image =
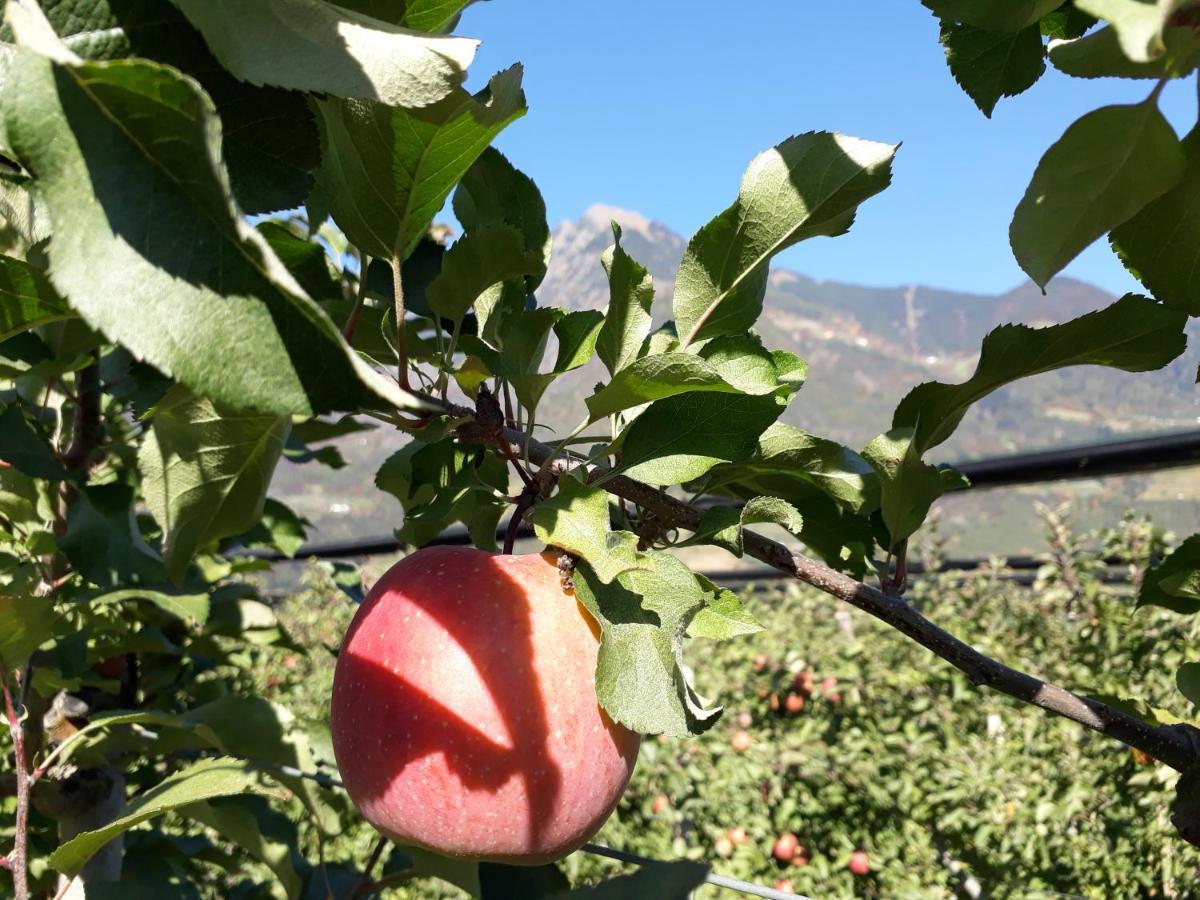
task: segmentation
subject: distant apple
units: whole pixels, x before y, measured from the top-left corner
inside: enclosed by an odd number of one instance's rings
[[[769,665],[769,658],[764,654],[757,654],[753,660],[753,665],[754,671],[759,672],[763,671]]]
[[[794,885],[790,880],[781,878],[774,882],[773,887],[776,891],[787,893],[795,893]]]
[[[732,841],[726,836],[719,836],[714,843],[714,850],[719,857],[726,859],[732,855],[734,848]]]
[[[814,680],[811,672],[807,670],[803,670],[795,675],[793,682],[793,690],[797,691],[805,696],[809,696],[813,692]]]
[[[787,863],[791,861],[795,855],[799,847],[799,841],[796,835],[790,832],[787,832],[780,835],[773,846],[772,855],[775,859],[782,863]]]
[[[864,876],[868,874],[870,870],[869,859],[868,855],[865,851],[857,850],[852,853],[848,864],[848,868],[851,873],[857,876]]]
[[[738,730],[731,736],[730,743],[733,750],[739,753],[749,750],[753,743],[751,735],[746,730]]]
[[[599,707],[594,689],[599,629],[572,594],[564,590],[554,554],[499,555],[462,547],[434,547],[417,551],[393,566],[373,587],[353,619],[337,660],[331,701],[333,749],[347,792],[366,820],[391,839],[451,856],[514,864],[542,864],[577,849],[597,831],[620,800],[636,761],[640,737],[610,720]]]
[[[652,801],[652,812],[656,815],[660,814],[670,807],[670,799],[664,794],[657,794]]]
[[[820,685],[820,692],[823,694],[827,694],[835,689],[838,683],[836,678],[832,676],[826,676],[822,681]]]
[[[803,710],[805,703],[803,696],[796,693],[789,693],[786,698],[785,703],[785,708],[787,712],[794,715]]]
[[[745,829],[739,826],[730,829],[728,833],[728,838],[736,847],[748,843],[750,839]]]
[[[742,712],[738,714],[736,721],[739,727],[743,729],[748,728],[753,724],[753,716],[748,712]]]

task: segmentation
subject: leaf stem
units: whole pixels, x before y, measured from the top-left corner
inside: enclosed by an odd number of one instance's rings
[[[9,684],[7,666],[0,659],[0,690],[3,696],[8,724],[11,732],[15,762],[17,803],[15,821],[14,849],[6,859],[13,876],[15,900],[30,900],[28,881],[27,856],[28,818],[31,786],[25,757],[24,728],[14,706]]]
[[[397,381],[402,388],[409,391],[408,368],[408,354],[405,337],[405,305],[402,274],[402,248],[398,246],[393,256],[392,267],[397,337],[398,375]]]
[[[367,293],[367,275],[371,258],[365,253],[358,250],[357,254],[359,262],[359,278],[355,304],[342,330],[343,337],[348,343],[352,342],[364,306]]]

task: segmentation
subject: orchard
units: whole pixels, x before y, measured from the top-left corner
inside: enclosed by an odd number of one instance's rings
[[[1101,237],[1145,289],[1061,324],[996,327],[961,380],[917,383],[858,450],[781,420],[802,393],[809,366],[761,328],[771,260],[803,240],[843,239],[902,171],[900,145],[779,116],[779,142],[750,160],[731,202],[686,243],[665,318],[650,274],[611,228],[605,309],[566,309],[538,302],[554,248],[536,178],[491,145],[528,112],[518,63],[469,93],[471,0],[0,0],[0,683],[7,726],[0,777],[0,884],[15,897],[442,897],[707,898],[727,876],[817,896],[941,896],[1061,890],[1092,896],[1190,896],[1200,881],[1200,664],[1189,659],[1200,605],[1200,534],[1176,541],[1131,514],[1119,531],[1061,549],[1032,592],[1015,591],[997,565],[978,576],[911,578],[919,547],[937,547],[930,514],[966,477],[934,459],[972,407],[1010,383],[1067,367],[1100,366],[1136,377],[1180,358],[1200,302],[1200,134],[1180,135],[1159,109],[1163,89],[1200,68],[1200,5],[1192,0],[909,0],[912,16],[938,17],[945,63],[983,116],[1053,68],[1074,78],[1124,78],[1145,89],[1137,103],[1105,105],[1063,126],[1012,204],[1011,253],[1039,288]],[[344,464],[331,442],[374,429],[394,438],[391,456],[360,479],[398,509],[396,537],[411,551],[381,574],[328,564],[287,601],[273,592],[264,551],[291,558],[305,544],[306,521],[270,493],[279,467]],[[768,566],[790,587],[733,593],[688,564],[696,548]],[[557,384],[586,374],[592,386],[560,432],[545,425]],[[1107,588],[1091,563],[1117,554],[1129,577]],[[428,546],[458,527],[473,547]]]

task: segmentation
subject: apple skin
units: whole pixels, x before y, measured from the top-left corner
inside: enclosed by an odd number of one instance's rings
[[[597,831],[615,807],[633,772],[641,737],[612,721],[600,708],[594,691],[599,629],[577,600],[563,589],[554,554],[499,555],[465,547],[435,547],[418,550],[389,569],[372,588],[350,625],[336,665],[331,704],[331,730],[335,757],[349,796],[368,823],[395,841],[451,856],[518,865],[540,865],[571,853]]]

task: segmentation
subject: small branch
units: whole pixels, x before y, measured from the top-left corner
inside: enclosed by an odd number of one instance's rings
[[[352,341],[364,307],[367,293],[367,275],[370,259],[368,255],[360,252],[358,256],[359,262],[359,275],[358,286],[355,304],[342,330],[342,335],[348,344]]]
[[[71,443],[64,454],[62,461],[65,467],[72,470],[85,468],[90,457],[103,438],[103,429],[101,411],[101,391],[99,361],[94,361],[78,372],[76,401],[77,406]]]
[[[1086,698],[1007,666],[987,656],[931,622],[902,599],[862,583],[747,528],[743,533],[745,553],[822,591],[847,602],[891,626],[959,669],[975,684],[987,686],[1134,747],[1182,772],[1200,761],[1200,731],[1188,725],[1154,726],[1100,701]],[[607,491],[652,512],[666,525],[697,531],[702,513],[677,498],[625,476],[606,474],[602,484]],[[560,472],[578,466],[577,461],[565,456],[556,459],[554,449],[522,432],[504,428],[501,437],[512,450],[525,450],[538,464],[550,460]],[[455,417],[470,416],[471,410],[452,404],[442,404]],[[603,469],[595,469],[591,475],[607,472]]]
[[[354,900],[371,892],[374,884],[375,884],[372,873],[388,843],[388,838],[381,836],[378,840],[363,870],[362,878],[350,895],[349,900]]]
[[[532,482],[528,482],[520,494],[515,507],[512,513],[506,530],[503,551],[504,555],[511,555],[520,525],[525,514],[537,500],[539,493],[536,485]]]
[[[16,785],[17,803],[15,821],[14,849],[7,859],[13,877],[15,900],[30,900],[28,881],[27,858],[28,821],[30,794],[30,784],[25,756],[23,725],[14,706],[6,666],[0,660],[0,690],[3,694],[6,714],[12,737],[16,771]]]
[[[397,247],[393,257],[392,267],[397,337],[398,371],[398,384],[406,390],[410,390],[408,375],[408,357],[405,332],[405,318],[406,314],[402,279],[402,257],[401,248]]]

